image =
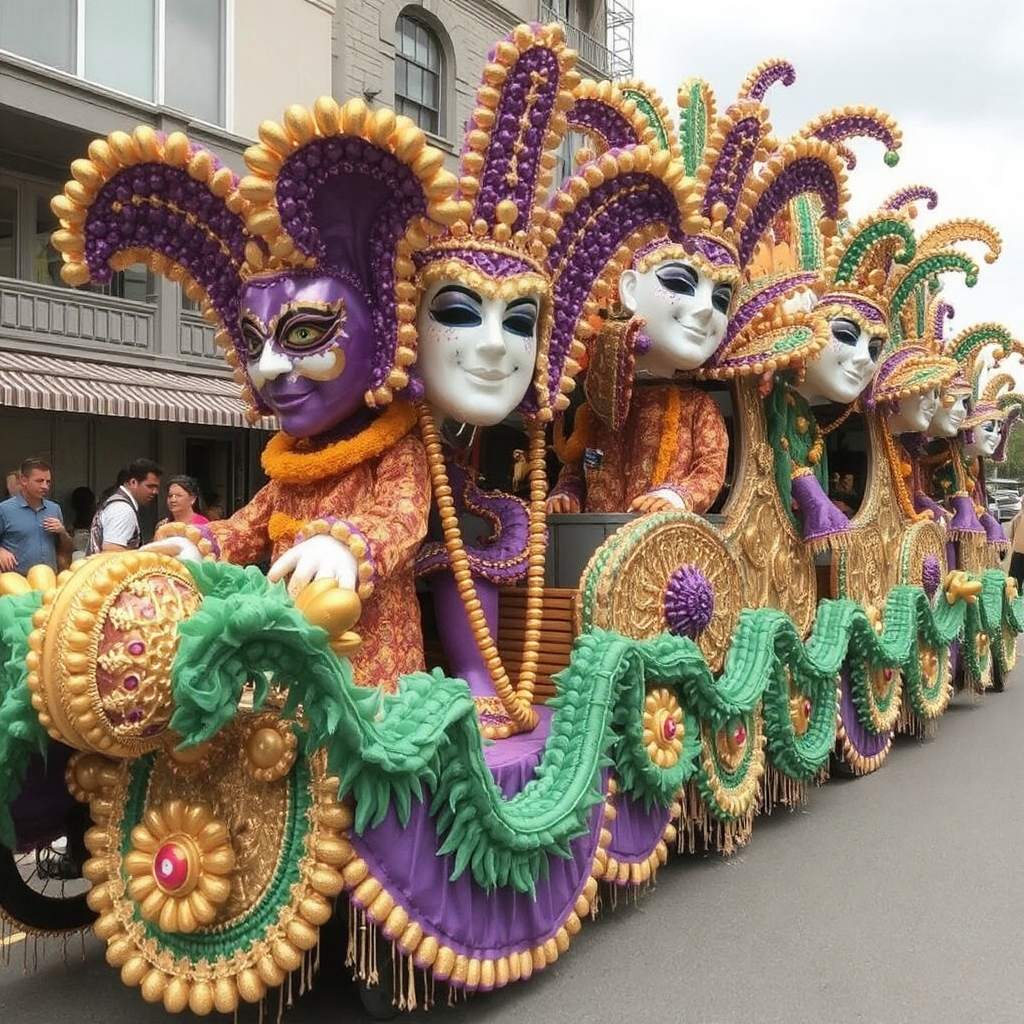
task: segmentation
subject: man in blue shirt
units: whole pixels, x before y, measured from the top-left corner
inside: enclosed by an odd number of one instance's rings
[[[70,564],[71,537],[64,526],[61,506],[47,499],[52,480],[50,464],[41,459],[28,459],[22,465],[20,471],[21,494],[0,502],[0,571],[15,571],[25,575],[34,565],[45,564],[56,572]]]

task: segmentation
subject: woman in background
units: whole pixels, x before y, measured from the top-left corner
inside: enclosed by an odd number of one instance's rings
[[[70,502],[72,509],[72,561],[85,556],[88,543],[91,524],[96,508],[96,498],[94,493],[90,488],[83,486],[74,489],[71,494]]]
[[[210,520],[200,513],[199,487],[195,478],[187,475],[176,475],[168,482],[165,500],[169,514],[168,518],[161,521],[158,526],[171,522],[195,525],[207,524]]]

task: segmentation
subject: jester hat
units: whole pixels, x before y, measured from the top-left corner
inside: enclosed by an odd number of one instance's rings
[[[799,226],[804,244],[820,245],[836,233],[847,198],[845,170],[855,165],[855,155],[843,144],[846,139],[868,136],[884,144],[886,163],[895,163],[902,138],[889,114],[866,106],[837,108],[818,117],[780,144],[772,135],[764,99],[773,84],[793,85],[796,75],[791,63],[774,58],[756,67],[741,84],[737,100],[718,116],[714,96],[706,82],[690,78],[678,89],[681,147],[686,168],[696,165],[695,173],[704,187],[702,211],[709,221],[709,231],[735,247],[745,282],[721,348],[703,370],[702,376],[725,378],[780,369],[815,356],[829,336],[824,323],[786,300],[798,292],[818,287],[821,260],[782,260],[767,269],[759,260],[765,242],[775,245],[774,229],[780,217],[800,197],[806,197],[804,221]]]
[[[545,226],[547,198],[560,145],[567,127],[566,116],[579,75],[575,70],[576,53],[565,45],[560,25],[521,24],[490,50],[461,150],[458,190],[444,231],[438,234],[414,258],[420,290],[441,279],[459,280],[485,295],[510,299],[529,293],[542,296],[535,384],[519,406],[522,413],[548,420],[560,395],[572,385],[564,373],[568,351],[550,349],[553,312]]]
[[[374,371],[365,399],[369,406],[386,404],[408,381],[408,368],[415,359],[414,253],[453,215],[454,176],[442,168],[444,153],[428,145],[425,134],[408,119],[384,108],[371,112],[360,98],[342,105],[324,96],[312,108],[289,106],[281,124],[268,120],[259,126],[260,142],[244,154],[252,174],[242,180],[180,132],[164,136],[145,125],[92,142],[85,157],[71,163],[73,179],[50,204],[62,223],[53,240],[66,262],[61,274],[69,284],[104,283],[113,271],[144,259],[153,271],[182,282],[188,296],[200,300],[206,320],[218,326],[216,338],[243,389],[253,419],[269,411],[248,379],[246,339],[239,325],[240,298],[246,285],[283,275],[336,275],[361,292],[371,309]]]
[[[690,208],[697,206],[678,226],[652,225],[635,241],[620,271],[630,266],[642,272],[664,259],[679,258],[693,264],[715,281],[739,285],[763,224],[769,224],[780,206],[796,191],[815,190],[833,220],[841,216],[846,194],[841,160],[826,142],[800,137],[778,148],[770,134],[767,112],[761,100],[775,74],[768,69],[746,82],[740,99],[720,118],[715,118],[713,96],[704,82],[685,89],[679,142],[665,106],[655,91],[635,79],[617,84],[582,82],[569,118],[573,129],[585,133],[596,150],[643,144],[670,158],[681,155],[685,173],[696,181]],[[721,348],[701,372],[708,376],[729,376],[750,372],[759,373],[776,358],[783,365],[796,355],[814,352],[825,341],[798,317],[767,329],[758,316],[790,292],[815,280],[813,274],[785,274],[743,291],[735,287],[729,329]],[[621,344],[613,345],[617,354],[604,360],[609,367],[617,366],[624,390],[632,374],[634,345],[629,345],[625,360]],[[772,343],[751,353],[745,346],[754,328]],[[616,281],[605,281],[613,295]]]
[[[970,389],[967,413],[961,426],[961,431],[967,440],[973,440],[973,428],[991,420],[1003,421],[1011,407],[998,404],[1000,392],[1012,391],[1013,379],[1008,373],[990,374],[990,367],[998,369],[1002,360],[1014,352],[1021,353],[1022,346],[1002,324],[989,322],[968,327],[949,342],[948,353],[957,363],[962,375],[969,383]]]

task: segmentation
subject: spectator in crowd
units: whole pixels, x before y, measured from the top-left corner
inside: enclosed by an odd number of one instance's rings
[[[1020,592],[1024,593],[1024,510],[1017,512],[1005,528],[1005,532],[1009,542],[1007,549],[1001,561],[1001,567],[1008,575],[1016,580]]]
[[[215,521],[225,518],[225,511],[218,492],[209,492],[206,497],[205,505],[206,515],[209,521]]]
[[[84,556],[87,548],[92,520],[96,510],[96,496],[90,488],[83,486],[74,489],[71,495],[70,502],[73,516],[72,529],[72,560],[80,555]]]
[[[149,505],[159,493],[162,470],[153,460],[142,458],[134,460],[126,469],[127,478],[100,505],[92,521],[86,554],[92,554],[102,551],[117,551],[138,548],[141,544],[141,527],[138,514],[140,508]]]
[[[129,470],[126,466],[118,470],[115,484],[108,487],[101,494],[99,500],[101,504],[107,500],[110,496],[127,482]]]
[[[6,476],[6,489],[7,497],[15,497],[21,493],[20,486],[20,471],[15,469],[8,472]]]
[[[29,458],[22,464],[19,474],[20,493],[0,502],[0,571],[17,571],[24,575],[34,566],[43,564],[58,572],[70,563],[72,540],[64,526],[62,510],[59,505],[47,498],[52,485],[52,469],[43,459]]]
[[[167,482],[166,501],[169,517],[161,521],[158,526],[171,522],[195,525],[207,524],[210,520],[200,512],[199,486],[195,478],[187,475],[176,475]]]

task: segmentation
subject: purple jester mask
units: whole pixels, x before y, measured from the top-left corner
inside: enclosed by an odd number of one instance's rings
[[[373,369],[374,331],[369,302],[358,285],[345,276],[292,271],[249,279],[241,294],[239,324],[246,347],[247,372],[260,397],[278,418],[285,434],[306,439],[322,435],[365,409],[364,395],[371,382]]]

